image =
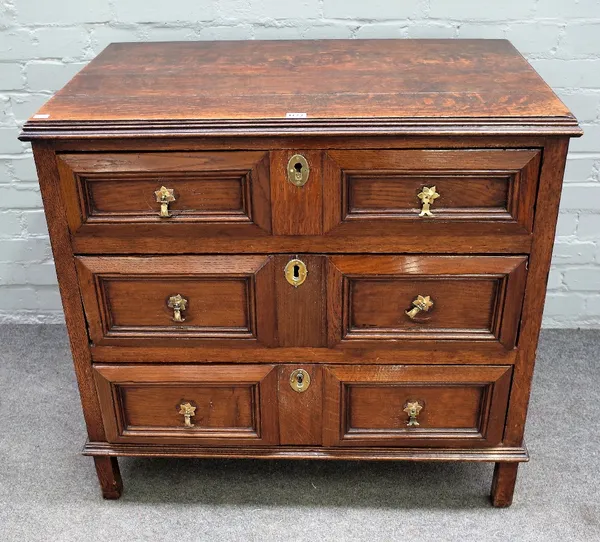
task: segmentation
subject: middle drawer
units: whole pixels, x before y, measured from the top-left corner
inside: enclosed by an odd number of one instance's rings
[[[95,346],[116,346],[265,348],[282,347],[325,347],[336,350],[408,347],[418,341],[419,347],[450,342],[465,345],[487,343],[506,351],[515,347],[526,276],[526,256],[455,256],[259,255],[253,256],[76,257],[76,261],[91,341]],[[303,282],[296,281],[294,273],[305,273]]]

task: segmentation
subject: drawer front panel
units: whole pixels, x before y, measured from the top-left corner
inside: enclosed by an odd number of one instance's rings
[[[355,150],[291,149],[273,148],[269,150],[70,153],[56,154],[61,189],[75,253],[87,254],[222,253],[225,238],[232,253],[354,252],[427,252],[423,238],[438,244],[435,252],[526,253],[530,250],[535,198],[538,184],[541,151],[537,149]],[[301,156],[309,170],[306,184],[294,185],[295,156]],[[433,190],[429,203],[425,207],[425,190]]]
[[[325,409],[324,440],[327,446],[492,446],[501,442],[511,374],[510,367],[468,366],[387,366],[359,366],[326,367],[324,393]]]
[[[115,366],[95,366],[94,373],[109,442],[121,442],[202,443],[220,445],[237,444],[276,444],[278,440],[277,414],[275,409],[277,378],[276,369],[269,365],[257,365],[210,367],[178,366],[167,367],[119,365]]]
[[[498,232],[502,231],[515,233],[521,229],[531,233],[533,220],[533,205],[535,198],[541,157],[539,150],[373,150],[333,151],[328,151],[326,159],[330,197],[325,199],[327,223],[326,230],[341,235],[369,227],[381,229],[382,235],[402,234],[401,229],[407,227],[406,221],[429,224],[430,231],[435,231],[436,220],[441,231],[451,222],[464,222],[465,232],[473,227],[472,222],[498,222]]]
[[[176,219],[171,221],[225,222],[230,221],[251,222],[249,210],[245,208],[247,202],[245,197],[247,181],[245,176],[239,178],[231,177],[214,178],[197,176],[187,179],[162,177],[159,182],[173,190],[174,201],[168,204],[169,217],[160,217],[160,203],[156,201],[155,191],[159,188],[155,179],[121,177],[117,180],[86,179],[84,189],[87,197],[86,202],[87,222],[110,222],[115,221],[160,223],[162,218]]]
[[[270,258],[262,256],[186,256],[180,257],[153,257],[145,258],[77,257],[77,267],[82,287],[84,306],[88,319],[92,343],[99,345],[126,345],[151,340],[153,345],[169,345],[182,338],[217,345],[221,342],[261,342],[270,345],[274,339],[273,309],[274,303]]]
[[[329,346],[357,341],[376,343],[393,340],[497,341],[509,350],[515,346],[526,275],[526,257],[362,256],[332,256],[329,260],[328,280],[329,332]]]
[[[105,154],[92,153],[59,155],[58,162],[70,229],[75,234],[96,234],[106,231],[103,226],[159,226],[163,229],[184,224],[194,224],[198,235],[210,235],[217,226],[223,233],[240,231],[261,233],[269,232],[271,227],[270,209],[268,153],[263,151],[239,152],[139,153]],[[166,206],[161,216],[162,186],[168,190],[164,194]]]

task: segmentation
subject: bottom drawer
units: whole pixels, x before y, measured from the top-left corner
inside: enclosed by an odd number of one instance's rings
[[[364,366],[331,366],[326,368],[324,382],[324,422],[323,443],[327,446],[383,446],[484,447],[497,445],[502,441],[512,367],[504,366]]]
[[[277,379],[276,371],[273,365],[202,366],[95,365],[94,372],[108,442],[119,443],[133,442],[140,443],[223,445],[271,445],[278,443],[278,426],[275,414]]]
[[[437,447],[468,448],[497,446],[502,440],[512,370],[511,366],[335,365],[286,364],[222,365],[132,365],[94,365],[94,373],[108,442],[148,444],[193,444],[202,446],[310,445],[376,447]],[[293,375],[302,372],[306,380],[299,390]]]

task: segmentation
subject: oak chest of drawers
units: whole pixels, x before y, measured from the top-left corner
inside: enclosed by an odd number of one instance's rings
[[[112,44],[27,122],[21,137],[33,144],[88,433],[84,453],[93,456],[104,497],[117,498],[122,491],[117,456],[303,458],[496,462],[491,501],[498,507],[511,504],[518,464],[528,459],[523,434],[569,136],[581,135],[576,120],[507,41],[353,41]]]

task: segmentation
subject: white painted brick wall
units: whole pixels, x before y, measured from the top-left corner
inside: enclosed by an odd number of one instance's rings
[[[410,2],[378,0],[301,0],[292,3],[279,0],[180,0],[176,2],[147,2],[140,0],[63,0],[56,2],[33,0],[0,0],[0,321],[27,322],[60,321],[62,317],[47,232],[30,147],[16,140],[21,125],[48,97],[110,42],[231,39],[336,38],[510,38],[579,118],[587,135],[571,144],[545,315],[546,327],[600,327],[600,0],[506,0],[500,3],[471,0],[417,0]]]

